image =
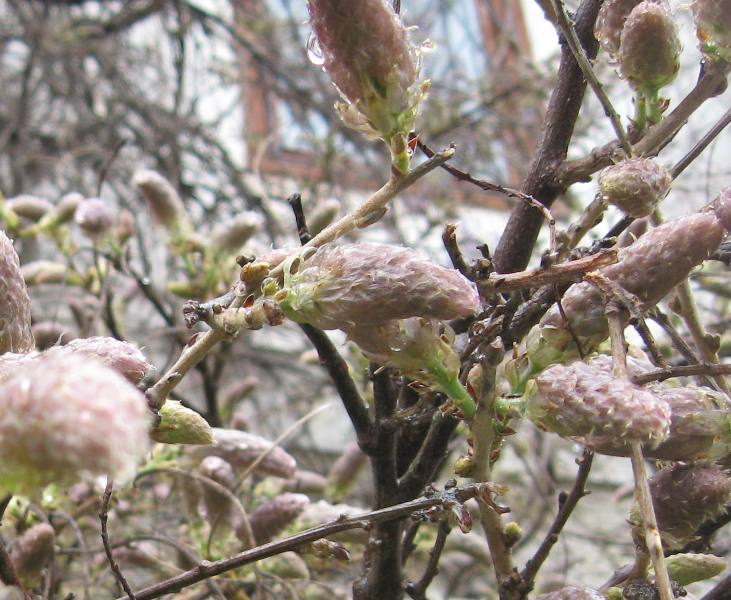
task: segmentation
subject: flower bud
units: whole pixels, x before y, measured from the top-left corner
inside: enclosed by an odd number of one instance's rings
[[[31,329],[30,300],[25,282],[21,273],[19,258],[10,239],[0,230],[0,354],[7,352],[31,352],[35,347]]]
[[[408,169],[408,154],[405,145],[406,136],[413,128],[419,105],[425,95],[428,83],[418,83],[419,51],[409,43],[407,30],[387,0],[308,0],[311,24],[322,54],[323,66],[346,102],[337,106],[345,124],[358,129],[371,131],[373,135],[380,137],[391,147],[394,166],[404,174]],[[404,147],[398,148],[401,141]]]
[[[655,513],[665,551],[680,549],[694,540],[698,529],[702,523],[717,516],[724,511],[731,494],[731,478],[722,468],[715,464],[694,463],[690,464],[675,464],[660,470],[651,477],[649,482]],[[639,510],[635,505],[629,518],[635,527],[634,537],[641,540],[644,536],[637,530],[642,527]]]
[[[76,338],[72,331],[60,323],[55,321],[42,321],[32,325],[31,329],[35,340],[37,350],[45,350],[58,345],[63,345]]]
[[[471,314],[481,309],[476,287],[455,270],[436,265],[413,250],[394,246],[364,243],[335,246],[329,245],[318,248],[311,257],[303,262],[300,256],[290,258],[284,268],[286,294],[281,302],[286,315],[296,321],[310,324],[322,329],[345,329],[356,326],[381,325],[389,321],[414,317],[451,319]]]
[[[205,445],[213,443],[213,437],[211,427],[203,417],[195,411],[184,406],[180,402],[167,399],[159,411],[160,421],[150,432],[151,438],[158,443],[173,444],[194,444]]]
[[[43,570],[49,562],[54,550],[55,534],[53,527],[46,523],[40,523],[26,530],[14,543],[10,552],[10,557],[17,574],[26,585],[30,587],[36,586]]]
[[[261,219],[258,214],[249,212],[244,212],[238,214],[215,227],[211,233],[211,246],[217,250],[230,253],[237,252],[256,232],[261,224]]]
[[[271,475],[284,478],[289,478],[295,475],[297,465],[295,459],[283,449],[277,446],[273,447],[272,442],[253,434],[237,430],[217,428],[213,428],[213,434],[214,440],[212,445],[195,447],[190,450],[193,457],[201,459],[207,456],[218,456],[231,464],[237,474],[247,470],[256,460],[265,455],[263,459],[257,464],[255,471],[262,474]]]
[[[5,202],[5,206],[14,212],[17,216],[33,222],[37,222],[47,214],[54,210],[54,206],[50,201],[45,198],[24,194],[9,199]]]
[[[691,6],[696,26],[696,33],[701,45],[701,50],[708,58],[719,59],[731,62],[731,0],[693,0]]]
[[[58,204],[56,206],[53,216],[56,223],[61,224],[71,221],[79,204],[84,201],[84,196],[77,192],[70,192],[61,197]]]
[[[275,497],[261,505],[249,514],[249,521],[255,538],[258,544],[266,543],[296,520],[309,503],[309,499],[306,495],[297,493],[285,493]]]
[[[714,577],[724,571],[728,566],[726,558],[705,554],[685,553],[683,554],[677,554],[666,557],[666,565],[669,577],[680,585],[685,586]]]
[[[621,34],[628,16],[630,13],[642,0],[604,0],[599,11],[595,27],[595,36],[602,46],[610,55],[614,56],[619,53]]]
[[[650,95],[673,81],[679,70],[679,58],[681,47],[675,22],[666,4],[649,1],[644,1],[633,8],[624,25],[620,41],[619,60],[622,74],[634,88]]]
[[[135,172],[132,183],[144,196],[153,219],[159,226],[174,232],[180,229],[182,224],[187,220],[186,212],[183,202],[175,189],[168,180],[155,171],[142,169]]]
[[[87,236],[94,241],[109,233],[114,224],[115,216],[115,211],[105,202],[99,198],[89,198],[81,202],[77,207],[74,214],[74,219],[76,223]]]
[[[460,360],[459,356],[452,346],[453,334],[447,326],[436,321],[419,318],[412,318],[379,325],[358,326],[345,329],[350,339],[358,345],[369,360],[397,369],[405,375],[445,393],[458,406],[467,420],[474,416],[476,409],[475,401],[459,381]]]
[[[128,481],[147,449],[150,414],[143,394],[112,369],[91,358],[65,353],[42,356],[29,362],[0,384],[0,461],[3,467],[0,473],[0,487],[7,492],[25,495],[34,494],[50,483],[64,485],[73,483],[86,475],[108,475],[120,482]]]
[[[61,353],[72,353],[95,358],[121,374],[133,384],[139,384],[150,371],[154,368],[138,347],[131,343],[122,341],[109,337],[96,336],[98,337],[80,338],[69,341],[65,346],[56,348],[51,351]]]
[[[669,171],[651,159],[645,158],[629,158],[603,170],[599,176],[599,186],[601,197],[608,203],[617,207],[629,216],[637,218],[647,216],[652,213],[659,200],[667,191],[672,180]]]
[[[720,194],[716,197],[712,203],[713,209],[717,217],[724,226],[727,232],[731,232],[731,186],[728,186],[720,192]]]
[[[338,214],[341,207],[341,203],[333,198],[323,200],[323,201],[316,205],[312,212],[308,215],[307,222],[308,228],[311,235],[315,236],[332,222]]]
[[[637,440],[655,446],[668,436],[671,414],[666,402],[627,380],[616,377],[600,368],[583,362],[575,362],[567,366],[554,365],[541,373],[526,393],[526,416],[540,428],[571,438],[593,435],[619,438],[623,440]]]
[[[549,593],[538,595],[535,600],[605,600],[605,596],[599,592],[591,588],[572,586],[568,586]]]

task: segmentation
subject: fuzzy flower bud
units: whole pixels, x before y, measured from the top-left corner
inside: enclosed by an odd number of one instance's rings
[[[261,224],[261,218],[256,213],[246,212],[242,212],[215,227],[211,233],[211,246],[216,250],[233,253],[238,251],[256,232]]]
[[[180,229],[182,223],[186,221],[186,212],[183,202],[175,189],[168,180],[154,170],[139,170],[134,174],[132,183],[144,196],[153,219],[158,225],[168,230],[173,231]]]
[[[18,575],[26,585],[33,586],[37,584],[37,580],[53,554],[55,538],[55,533],[53,527],[46,523],[40,523],[26,530],[14,543],[10,552],[11,561]]]
[[[297,493],[285,493],[275,497],[256,508],[249,516],[250,525],[258,544],[266,543],[296,520],[310,502],[306,495]]]
[[[192,456],[201,459],[207,456],[217,456],[227,461],[238,474],[246,470],[256,460],[266,453],[266,456],[258,463],[255,472],[285,478],[293,477],[297,469],[296,460],[281,447],[273,447],[272,442],[251,433],[229,429],[213,428],[214,441],[212,445],[195,447],[191,449]]]
[[[625,23],[630,13],[642,0],[605,0],[601,5],[595,27],[595,36],[602,46],[609,54],[613,56],[617,55],[619,51],[621,34]]]
[[[119,481],[129,480],[147,449],[150,416],[143,394],[112,369],[90,358],[69,354],[45,355],[25,365],[0,385],[0,461],[3,467],[0,473],[0,486],[5,492],[26,495],[36,493],[51,482],[63,485],[72,483],[86,475],[108,475]]]
[[[608,203],[617,207],[629,216],[637,218],[647,216],[652,213],[658,201],[667,191],[672,180],[669,171],[651,159],[645,158],[630,158],[607,168],[599,175],[599,186],[601,197]]]
[[[70,192],[61,197],[58,203],[53,210],[46,213],[32,230],[37,233],[42,232],[50,232],[67,223],[73,219],[76,209],[80,203],[84,201],[84,196],[77,192]]]
[[[549,593],[538,595],[535,600],[605,600],[605,596],[596,590],[590,588],[573,586],[568,586]]]
[[[74,219],[76,223],[87,236],[93,240],[97,240],[109,232],[114,224],[115,216],[115,212],[108,203],[99,198],[88,198],[81,202],[77,207],[74,214]]]
[[[63,345],[76,338],[72,331],[60,323],[55,321],[42,321],[32,325],[32,332],[35,340],[36,346],[39,350],[45,350],[54,346]]]
[[[19,258],[10,239],[0,230],[0,354],[7,352],[28,352],[34,350],[34,342],[31,330],[30,300],[25,282],[21,273]]]
[[[290,258],[285,267],[284,295],[281,303],[286,316],[298,322],[309,323],[321,329],[345,329],[356,326],[380,325],[392,320],[416,317],[450,319],[471,314],[481,309],[476,287],[455,270],[438,266],[411,249],[379,244],[359,243],[320,247],[304,263],[301,256]]]
[[[460,358],[452,346],[453,334],[447,326],[431,320],[419,318],[412,318],[399,321],[392,321],[382,325],[369,325],[346,328],[349,338],[359,346],[367,358],[382,365],[389,366],[418,381],[432,386],[449,396],[458,406],[467,420],[474,416],[476,407],[473,399],[459,381]]]
[[[696,27],[697,36],[700,42],[702,51],[706,56],[731,62],[731,0],[694,0],[691,5]]]
[[[407,30],[387,0],[308,0],[311,24],[322,54],[322,64],[346,102],[337,106],[345,124],[358,129],[369,130],[377,137],[381,137],[391,147],[394,166],[404,174],[408,169],[408,153],[405,143],[407,134],[413,129],[419,106],[429,84],[418,82],[419,51],[409,43]]]
[[[341,208],[341,203],[333,198],[323,200],[317,205],[307,217],[308,228],[312,236],[315,236],[332,222],[338,214]]]
[[[709,257],[722,241],[725,229],[717,216],[710,212],[701,212],[668,222],[650,230],[631,245],[620,250],[617,263],[600,269],[599,273],[637,297],[645,309],[650,308],[686,278],[692,269]],[[587,282],[572,285],[561,300],[569,326],[556,306],[549,310],[529,336],[527,342],[528,357],[531,365],[530,373],[537,373],[548,365],[576,358],[578,354],[571,331],[578,340],[585,355],[593,352],[609,335],[602,294],[595,286]]]
[[[131,343],[118,340],[114,338],[97,336],[88,338],[79,338],[68,342],[65,346],[53,349],[53,352],[64,353],[73,353],[97,359],[121,374],[133,384],[139,384],[146,375],[154,368],[138,347]]]
[[[575,362],[568,366],[555,365],[547,369],[536,378],[533,385],[526,394],[526,416],[540,428],[571,438],[590,435],[614,437],[626,440],[638,440],[655,446],[668,436],[671,414],[667,403],[645,390],[626,380],[615,377],[604,370],[583,362]]]
[[[213,443],[213,437],[211,427],[203,417],[195,411],[184,406],[179,401],[166,400],[159,412],[160,421],[151,432],[151,436],[154,441],[167,444],[193,444],[204,445]]]
[[[203,504],[205,508],[205,517],[211,527],[221,527],[221,533],[225,533],[231,523],[233,512],[231,498],[209,485],[202,484],[202,490]],[[230,464],[221,458],[214,456],[209,456],[202,460],[198,468],[200,474],[214,481],[229,490],[234,490],[236,477]]]
[[[693,463],[691,464],[675,464],[660,470],[650,478],[649,483],[658,526],[665,550],[677,550],[694,540],[698,527],[705,521],[715,517],[725,510],[725,506],[729,501],[731,493],[731,478],[720,466],[713,464]],[[638,508],[634,506],[629,520],[634,524],[642,523]],[[642,533],[635,531],[635,538],[642,539]]]
[[[674,80],[679,70],[679,58],[681,47],[675,22],[666,4],[649,1],[644,1],[633,8],[624,25],[621,35],[619,57],[621,71],[632,87],[651,95]]]
[[[17,216],[33,222],[37,222],[47,214],[54,210],[54,206],[50,201],[45,198],[24,194],[9,199],[5,202],[5,206],[14,212]]]

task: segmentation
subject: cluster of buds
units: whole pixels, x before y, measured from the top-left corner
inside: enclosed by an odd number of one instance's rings
[[[108,475],[121,482],[131,477],[147,449],[150,414],[143,394],[115,371],[98,361],[72,353],[54,353],[45,355],[20,368],[0,384],[0,453],[3,466],[0,476],[0,486],[6,493],[35,494],[48,484],[71,484],[86,475]]]
[[[393,167],[400,173],[407,173],[409,166],[409,153],[407,137],[412,130],[422,101],[428,89],[428,81],[418,81],[420,50],[410,43],[407,30],[387,0],[308,0],[311,25],[319,47],[316,52],[321,54],[317,59],[328,73],[343,99],[336,107],[343,121],[349,126],[360,130],[375,138],[381,138],[391,149]]]
[[[638,299],[643,310],[651,308],[690,274],[691,270],[708,258],[722,242],[726,225],[730,225],[731,195],[725,191],[715,200],[713,210],[697,213],[668,222],[650,230],[629,246],[620,250],[617,263],[598,270],[600,275],[613,282]],[[552,363],[571,361],[581,355],[591,354],[609,335],[602,292],[588,281],[571,286],[562,299],[562,311],[554,307],[546,313],[537,327],[531,331],[526,342],[527,356],[518,358],[512,366],[511,380],[516,391],[523,391],[526,381]]]
[[[731,419],[726,398],[712,389],[695,387],[676,387],[663,383],[657,383],[641,388],[626,380],[615,378],[612,373],[612,359],[605,355],[598,355],[587,363],[577,362],[568,366],[554,365],[537,377],[534,384],[529,384],[525,403],[527,416],[540,427],[576,441],[602,454],[631,457],[630,439],[643,442],[643,454],[648,457],[666,460],[691,460],[717,458],[727,455],[731,438]],[[633,359],[628,364],[630,374],[635,375],[654,368],[648,363]],[[653,423],[657,427],[652,434]]]
[[[438,266],[411,249],[376,244],[360,243],[321,247],[308,254],[291,256],[284,264],[284,287],[275,296],[286,316],[298,322],[310,324],[322,329],[341,329],[361,348],[369,359],[395,368],[412,377],[445,393],[456,402],[466,418],[471,418],[475,411],[474,401],[458,380],[460,361],[452,346],[450,330],[438,321],[467,316],[476,312],[481,308],[476,287],[455,270]]]
[[[629,158],[607,168],[599,174],[599,190],[602,199],[609,204],[615,206],[628,216],[638,218],[650,215],[659,201],[667,191],[672,180],[669,171],[650,158]]]
[[[727,472],[719,466],[711,463],[693,463],[689,464],[677,464],[661,469],[650,478],[649,483],[657,522],[665,550],[678,550],[694,540],[698,529],[702,523],[717,516],[723,512],[731,496],[731,478]],[[634,526],[633,534],[638,544],[642,545],[643,536],[638,508],[634,507],[630,515],[630,521]]]
[[[693,0],[691,7],[695,22],[697,35],[701,45],[701,50],[707,58],[731,62],[731,0]]]

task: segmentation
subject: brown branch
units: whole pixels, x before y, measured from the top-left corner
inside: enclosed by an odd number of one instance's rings
[[[526,563],[518,580],[512,578],[505,583],[506,589],[501,591],[501,599],[506,591],[510,591],[513,586],[519,586],[521,592],[527,594],[532,588],[536,576],[548,557],[553,547],[558,540],[563,528],[580,500],[589,493],[585,490],[592,465],[594,454],[586,448],[581,458],[577,460],[578,470],[573,486],[569,493],[561,492],[558,499],[559,510],[543,540],[534,554]],[[513,592],[509,597],[516,597]]]
[[[355,431],[360,446],[365,453],[371,445],[372,424],[368,413],[368,409],[355,384],[350,375],[348,365],[339,353],[326,333],[308,324],[301,324],[300,327],[306,335],[317,351],[321,364],[327,371],[341,399]]]
[[[455,503],[463,503],[481,493],[483,487],[475,484],[462,487],[450,489],[390,507],[350,517],[342,518],[301,532],[281,540],[262,545],[256,548],[239,553],[231,557],[213,562],[204,561],[188,571],[143,589],[136,593],[137,600],[149,600],[182,590],[186,587],[248,564],[295,549],[312,542],[344,531],[366,527],[370,524],[402,519],[420,511],[424,511],[436,507],[447,507]],[[125,596],[116,600],[125,600]]]
[[[447,521],[441,521],[438,527],[436,540],[430,552],[428,561],[422,576],[417,583],[408,582],[405,587],[406,592],[413,600],[427,600],[426,590],[438,573],[440,560],[446,541],[451,529]]]
[[[669,366],[659,369],[651,371],[632,377],[632,381],[637,385],[643,385],[655,381],[663,381],[670,378],[691,376],[708,375],[727,375],[731,374],[731,364],[700,363],[700,364],[677,366]]]
[[[555,177],[558,166],[565,160],[586,89],[586,80],[570,49],[565,44],[562,48],[557,83],[550,98],[545,121],[545,129],[534,159],[521,190],[548,208],[567,187]],[[543,221],[543,216],[539,211],[523,202],[514,207],[496,250],[494,259],[497,272],[510,273],[524,269],[527,265]],[[576,14],[575,31],[589,60],[595,58],[599,45],[593,34],[594,26],[601,3],[597,0],[583,0]]]
[[[731,595],[731,573],[729,573],[716,584],[709,592],[702,596],[700,600],[727,600]]]
[[[486,298],[496,294],[526,288],[534,288],[561,283],[577,281],[586,273],[617,262],[617,250],[611,249],[571,261],[528,270],[515,273],[493,273],[488,279],[477,282],[478,288],[482,297]]]
[[[109,508],[113,491],[113,480],[108,477],[102,500],[102,504],[99,516],[101,527],[101,537],[105,553],[111,569],[117,581],[125,592],[129,600],[137,600],[134,593],[114,558],[108,535],[107,525]]]
[[[672,178],[676,179],[705,149],[731,122],[731,110],[730,108],[699,141],[672,167],[671,172]]]

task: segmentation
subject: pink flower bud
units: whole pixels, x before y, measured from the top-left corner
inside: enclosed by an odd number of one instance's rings
[[[287,294],[282,304],[287,316],[299,322],[309,323],[323,329],[350,328],[355,326],[380,325],[393,320],[421,317],[447,320],[475,313],[481,309],[476,287],[455,270],[436,265],[412,249],[377,244],[360,243],[335,246],[329,245],[318,248],[314,254],[303,263],[299,257],[291,259],[285,267],[285,287]]]
[[[132,183],[144,196],[153,219],[160,226],[169,230],[173,230],[179,227],[181,223],[186,220],[186,211],[183,203],[177,192],[167,179],[155,171],[149,170],[139,170],[134,174]]]
[[[26,530],[14,543],[10,552],[11,561],[19,577],[29,586],[34,586],[39,583],[40,575],[52,556],[54,548],[55,534],[53,527],[47,523],[39,523]]]
[[[689,464],[677,464],[661,469],[651,477],[649,483],[658,526],[665,550],[678,550],[694,539],[698,528],[704,521],[715,517],[722,513],[731,496],[731,477],[720,467],[714,464],[693,463]],[[641,521],[636,506],[631,513],[631,522],[639,528]],[[641,534],[634,537],[642,539]]]
[[[115,212],[108,203],[99,198],[89,198],[79,203],[74,214],[74,219],[76,223],[87,236],[94,241],[109,233],[114,224],[115,216]]]
[[[675,79],[679,70],[679,57],[681,48],[676,25],[668,7],[663,3],[644,1],[637,5],[628,16],[621,34],[619,59],[622,73],[634,88],[650,94],[667,85]]]
[[[622,161],[603,170],[599,176],[599,187],[602,198],[608,203],[617,207],[627,215],[637,218],[646,216],[652,213],[659,200],[667,191],[672,180],[669,171],[651,159],[643,158],[631,158]]]
[[[254,434],[230,429],[213,428],[214,442],[211,446],[200,446],[191,448],[190,453],[195,458],[202,459],[208,456],[217,456],[229,462],[236,473],[239,474],[249,468],[253,462],[266,453],[265,457],[257,465],[256,472],[284,478],[290,478],[295,474],[297,466],[295,459],[282,448],[273,446],[272,442]]]
[[[28,352],[34,349],[34,342],[31,330],[30,300],[25,282],[21,273],[19,259],[11,241],[4,232],[0,231],[0,354],[7,352]]]
[[[536,378],[533,388],[526,393],[526,416],[539,427],[566,437],[574,438],[593,435],[618,438],[624,440],[638,440],[653,446],[665,439],[669,432],[671,413],[668,404],[649,391],[643,389],[602,369],[583,362],[575,362],[570,365],[555,365],[545,370]]]
[[[52,349],[51,352],[62,353],[72,353],[95,358],[121,374],[131,382],[137,385],[154,368],[138,347],[131,343],[118,340],[111,337],[91,337],[89,338],[80,338],[69,341],[65,346]]]
[[[5,204],[18,216],[33,222],[37,222],[47,214],[53,211],[54,207],[52,203],[45,198],[24,194],[8,199]]]
[[[599,11],[595,27],[595,36],[605,50],[612,55],[616,55],[619,51],[621,34],[626,20],[633,8],[643,0],[604,0]]]
[[[108,475],[120,482],[130,479],[148,447],[148,433],[151,417],[143,394],[117,373],[94,359],[66,353],[54,353],[30,362],[0,384],[0,460],[3,466],[0,476],[0,487],[9,493],[34,494],[50,483],[65,485],[73,483],[86,475]]]
[[[303,511],[310,501],[306,495],[295,493],[284,493],[264,503],[249,514],[250,525],[257,543],[262,544],[269,541],[293,522]]]

